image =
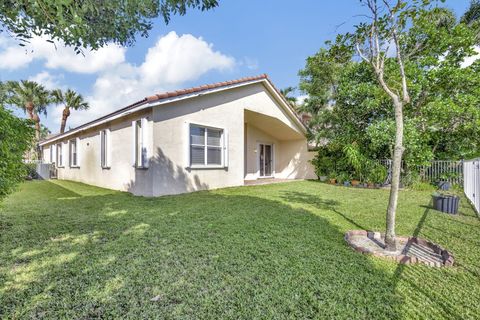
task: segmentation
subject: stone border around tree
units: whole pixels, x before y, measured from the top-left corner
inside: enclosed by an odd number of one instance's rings
[[[397,239],[408,242],[412,242],[419,245],[428,247],[438,254],[442,256],[443,263],[433,261],[429,262],[413,257],[402,254],[395,256],[384,255],[380,253],[372,251],[364,247],[359,246],[353,243],[351,239],[352,236],[367,236],[375,232],[372,231],[360,230],[351,230],[346,232],[344,238],[348,245],[358,252],[382,258],[393,260],[401,264],[416,264],[421,263],[433,267],[452,267],[454,263],[454,257],[450,252],[438,245],[424,239],[416,237],[407,237],[397,236]],[[382,232],[381,234],[382,238],[384,235]]]

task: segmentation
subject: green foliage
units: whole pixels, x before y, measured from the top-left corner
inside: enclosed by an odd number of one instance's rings
[[[39,114],[43,113],[45,116],[47,112],[47,106],[52,102],[50,93],[44,86],[33,81],[25,80],[20,81],[8,81],[5,85],[7,95],[6,93],[5,103],[23,110],[34,123],[35,127],[35,138],[37,142],[40,140],[42,132],[42,127],[40,123],[40,119]]]
[[[386,168],[382,165],[378,163],[372,163],[367,174],[367,181],[372,183],[379,184],[383,184],[385,181],[387,177],[387,172]]]
[[[354,174],[353,178],[362,180],[367,160],[361,153],[357,144],[353,142],[352,144],[348,144],[344,146],[343,151],[347,164],[353,168]]]
[[[32,163],[26,163],[24,164],[25,168],[26,174],[27,177],[35,179],[39,177],[38,176],[36,169],[36,163],[30,162]]]
[[[404,157],[407,166],[421,165],[433,159],[457,159],[480,156],[480,61],[467,66],[462,65],[465,59],[475,54],[473,48],[476,41],[474,30],[462,22],[457,22],[454,13],[447,9],[429,5],[429,1],[415,1],[402,13],[401,40],[411,102],[404,107],[405,134],[404,139],[405,152]],[[354,44],[365,25],[360,25],[359,33],[338,35],[334,42],[329,42],[314,56],[307,58],[305,68],[300,71],[301,81],[299,88],[310,96],[303,108],[313,116],[309,126],[317,142],[327,141],[339,151],[355,142],[359,147],[359,153],[370,159],[392,158],[395,131],[394,114],[391,100],[380,87],[370,65],[358,59],[355,53]],[[401,82],[398,65],[395,58],[387,56],[385,62],[386,81],[393,90],[401,91]]]
[[[62,115],[60,129],[60,133],[64,133],[66,126],[67,119],[70,115],[70,111],[73,110],[79,111],[80,110],[88,110],[90,106],[84,99],[82,95],[78,93],[71,89],[67,89],[65,92],[59,89],[55,89],[50,93],[52,102],[58,104],[63,104],[64,108]]]
[[[429,183],[417,181],[417,182],[412,183],[409,187],[409,189],[417,191],[428,191],[432,192],[436,190],[437,188],[437,187]]]
[[[36,82],[28,80],[21,80],[19,81],[9,81],[5,83],[5,87],[7,94],[5,102],[10,105],[21,109],[27,113],[27,105],[32,102],[33,105],[33,113],[47,115],[47,106],[52,102],[50,92],[42,85]]]
[[[480,45],[480,0],[471,0],[470,6],[467,10],[462,17],[461,21],[469,26],[476,32],[477,36],[477,43],[479,43]]]
[[[133,44],[137,35],[147,37],[152,27],[152,20],[159,16],[163,17],[167,24],[173,14],[184,15],[188,8],[207,10],[218,6],[218,0],[135,0],[131,1],[115,0],[102,1],[90,0],[75,1],[69,0],[60,1],[54,0],[23,0],[19,1],[3,0],[0,4],[0,25],[3,30],[11,34],[19,40],[21,44],[36,36],[44,35],[53,40],[63,40],[66,45],[75,47],[78,53],[83,49],[91,48],[95,50],[111,42],[124,46]]]
[[[14,190],[16,185],[25,178],[26,172],[26,168],[23,162],[23,155],[32,148],[32,143],[34,135],[34,131],[31,121],[22,119],[16,117],[2,106],[0,100],[0,199]]]
[[[328,148],[324,147],[320,147],[313,159],[310,161],[314,168],[316,176],[318,177],[323,176],[329,176],[335,168],[335,165]]]

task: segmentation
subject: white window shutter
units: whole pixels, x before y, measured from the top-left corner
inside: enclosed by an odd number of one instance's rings
[[[106,159],[106,163],[107,167],[111,167],[112,151],[111,134],[110,129],[106,129],[105,131],[106,137],[106,155],[105,153]]]
[[[76,153],[77,161],[76,165],[79,166],[80,166],[81,156],[80,139],[78,136],[76,139]]]
[[[136,121],[132,121],[132,160],[133,166],[136,166]]]
[[[229,139],[228,130],[226,129],[224,129],[223,134],[223,158],[223,165],[226,169],[228,167],[229,163]]]
[[[141,145],[142,159],[142,165],[144,168],[148,168],[149,164],[150,152],[150,136],[149,132],[150,132],[148,124],[148,119],[146,118],[142,118],[141,121],[142,147]]]
[[[63,143],[62,141],[62,166],[66,166],[68,163],[68,145],[68,141],[67,143]]]
[[[102,157],[103,157],[103,153],[102,151],[104,147],[103,144],[103,130],[100,130],[99,133],[100,145],[99,160],[101,167],[103,166]]]
[[[185,166],[186,168],[190,167],[190,150],[190,123],[185,121],[183,130],[184,140],[184,160]]]

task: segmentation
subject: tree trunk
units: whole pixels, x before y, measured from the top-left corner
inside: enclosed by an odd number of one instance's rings
[[[37,159],[40,160],[41,158],[41,154],[40,149],[38,143],[40,140],[40,134],[41,128],[40,123],[40,119],[37,113],[35,112],[33,112],[33,120],[35,124],[35,142],[36,140],[35,147],[34,146],[37,155]]]
[[[70,112],[69,107],[65,107],[62,114],[62,118],[61,122],[60,133],[64,133],[65,131],[66,123],[68,116],[69,118]]]
[[[34,106],[33,102],[30,101],[25,104],[25,109],[30,119],[33,120],[34,118]]]
[[[395,110],[396,133],[395,138],[395,143],[393,159],[392,178],[389,201],[387,210],[386,225],[385,242],[387,251],[396,251],[397,245],[395,231],[395,222],[399,188],[400,184],[400,180],[402,157],[404,149],[403,144],[403,132],[404,128],[403,119],[403,103],[398,99],[393,99]]]

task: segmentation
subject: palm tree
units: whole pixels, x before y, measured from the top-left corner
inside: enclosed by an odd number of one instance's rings
[[[461,19],[461,22],[466,24],[470,27],[476,32],[477,36],[477,44],[480,44],[480,0],[471,0],[470,6],[464,14]]]
[[[13,105],[24,110],[24,111],[35,124],[36,137],[36,141],[39,141],[41,128],[39,114],[46,114],[47,105],[51,102],[49,93],[44,86],[33,81],[22,80],[20,81],[10,81],[6,82],[7,96],[6,100],[8,104]]]
[[[297,98],[290,95],[295,91],[295,88],[293,87],[287,87],[283,89],[280,89],[280,92],[291,105],[296,109],[297,107]]]
[[[70,109],[77,110],[86,110],[89,108],[89,104],[85,101],[84,102],[83,96],[68,88],[64,93],[61,89],[57,89],[53,91],[52,90],[51,94],[53,101],[58,104],[64,104],[64,108],[61,121],[60,133],[64,133],[66,125],[67,120],[70,115]]]

